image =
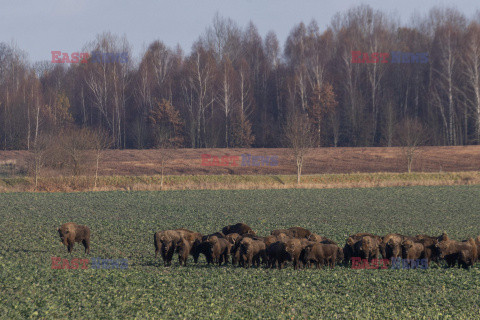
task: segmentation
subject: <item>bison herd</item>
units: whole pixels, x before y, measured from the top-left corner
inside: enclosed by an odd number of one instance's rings
[[[240,223],[223,227],[221,232],[205,235],[185,229],[166,230],[157,232],[154,236],[155,256],[160,252],[165,266],[171,265],[174,253],[178,253],[179,264],[185,266],[190,254],[196,264],[200,255],[204,255],[208,264],[227,264],[231,260],[232,265],[238,265],[244,267],[259,266],[263,265],[269,268],[283,268],[287,262],[291,262],[294,269],[314,265],[318,268],[322,266],[334,266],[341,263],[348,265],[355,258],[365,259],[369,261],[382,257],[388,260],[393,258],[412,259],[426,259],[429,263],[445,260],[450,268],[456,265],[466,268],[472,266],[477,260],[480,247],[480,236],[475,239],[461,241],[451,240],[445,232],[437,237],[425,235],[409,236],[393,233],[382,236],[366,233],[359,233],[349,236],[343,248],[333,241],[301,227],[273,230],[269,236],[264,237],[258,236],[248,225]]]
[[[471,266],[477,261],[480,248],[480,236],[462,241],[451,240],[445,232],[438,237],[425,235],[409,236],[393,233],[382,236],[366,233],[358,233],[348,237],[343,248],[333,241],[301,227],[274,230],[266,237],[259,236],[247,225],[242,222],[224,227],[221,231],[206,235],[183,228],[179,229],[159,231],[154,234],[155,258],[160,253],[165,266],[170,266],[176,252],[181,266],[186,266],[189,256],[197,263],[200,255],[204,255],[207,263],[220,265],[229,263],[248,268],[252,266],[259,266],[263,265],[269,268],[282,268],[290,261],[295,269],[314,265],[318,268],[322,266],[334,266],[341,263],[347,265],[355,258],[360,258],[369,261],[383,257],[383,259],[426,259],[428,263],[446,261],[449,268],[457,265],[466,269]],[[81,242],[85,248],[85,252],[89,254],[90,238],[90,231],[88,227],[67,222],[57,229],[62,242],[71,254],[75,242]]]

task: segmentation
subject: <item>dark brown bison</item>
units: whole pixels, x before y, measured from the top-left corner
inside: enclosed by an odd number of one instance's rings
[[[300,227],[292,227],[288,229],[291,233],[292,234],[291,236],[295,238],[303,238],[307,239],[312,233],[307,229]]]
[[[249,237],[245,237],[241,240],[239,249],[240,251],[240,261],[242,261],[244,266],[248,268],[253,265],[260,266],[261,261],[264,262],[266,261],[266,247],[264,242],[259,240],[255,240]]]
[[[337,261],[343,260],[343,251],[338,245],[333,244],[314,243],[316,244],[308,245],[305,249],[304,263],[308,264],[313,262],[318,269],[321,266],[327,265],[333,268]]]
[[[182,239],[178,241],[176,245],[176,252],[178,253],[178,257],[180,266],[186,266],[187,264],[188,257],[190,253],[191,249],[191,245],[189,241],[188,241],[184,238],[180,238]]]
[[[263,240],[265,244],[267,247],[271,244],[276,242],[277,241],[281,241],[285,242],[289,239],[292,238],[283,233],[278,233],[278,234],[265,237],[264,238]]]
[[[475,242],[477,246],[477,253],[480,257],[480,236],[478,236],[475,238]]]
[[[351,258],[356,257],[362,257],[362,253],[360,251],[360,246],[356,244],[359,242],[366,236],[377,239],[379,244],[381,240],[381,238],[377,236],[370,233],[358,233],[353,235],[352,235],[347,238],[346,243],[343,249],[344,256],[344,260],[345,264],[351,263],[350,262]]]
[[[63,224],[60,228],[57,228],[61,241],[67,248],[68,252],[71,253],[73,249],[75,242],[81,242],[85,249],[85,253],[90,254],[90,229],[86,226],[82,225],[78,225],[72,222]]]
[[[225,239],[231,243],[233,245],[243,237],[240,234],[236,233],[231,233],[226,235],[225,234]]]
[[[160,251],[162,258],[164,262],[164,266],[168,266],[171,265],[172,258],[176,248],[176,244],[182,239],[181,232],[174,230],[166,230],[164,231],[160,231],[154,234],[155,255],[157,258],[159,250]]]
[[[429,264],[432,261],[438,262],[439,256],[439,251],[435,244],[437,244],[440,237],[436,237],[425,235],[419,235],[415,236],[414,241],[420,243],[424,246],[424,256],[428,261]]]
[[[243,223],[236,223],[238,224],[230,225],[229,225],[223,228],[222,231],[223,234],[226,235],[233,233],[237,233],[241,235],[250,234],[255,235],[256,233],[247,225]]]
[[[444,233],[441,237],[441,241],[436,244],[440,254],[440,258],[445,259],[449,267],[453,267],[458,262],[460,266],[467,268],[472,265],[476,261],[478,257],[477,246],[474,240],[471,238],[462,242],[450,239],[447,234]]]
[[[307,239],[312,233],[308,230],[304,228],[300,227],[292,227],[288,229],[279,229],[271,231],[271,235],[277,236],[283,233],[289,237],[294,238],[300,239],[303,238]]]
[[[425,257],[425,249],[423,244],[418,242],[414,242],[413,240],[407,239],[402,242],[402,258],[411,260],[422,259]]]
[[[269,235],[264,238],[264,242],[267,247],[272,244],[276,242],[277,240],[278,242],[278,238],[277,237],[273,235]]]
[[[211,245],[207,240],[202,238],[201,240],[195,240],[193,244],[191,249],[191,253],[195,263],[198,263],[198,261],[200,254],[202,254],[206,257],[207,264],[213,263],[213,260],[211,254]]]
[[[204,237],[203,236],[201,233],[193,232],[188,232],[177,229],[175,231],[179,232],[182,238],[189,242],[190,246],[192,246],[195,241],[196,240],[200,240]]]
[[[232,265],[236,265],[238,264],[241,266],[243,266],[243,261],[240,261],[240,254],[241,256],[240,247],[242,238],[241,238],[234,244],[233,244],[230,252],[232,260]]]
[[[474,264],[478,257],[477,256],[472,250],[461,250],[459,253],[458,260],[457,260],[459,267],[464,267],[462,268],[467,269]]]
[[[367,259],[369,262],[373,259],[378,259],[380,254],[380,243],[381,239],[377,236],[366,235],[361,237],[359,241],[355,243],[354,248],[354,256],[357,256],[363,259]]]
[[[311,234],[306,238],[309,240],[315,242],[320,242],[324,240],[326,238],[324,237],[314,233],[313,233]]]
[[[287,252],[286,247],[286,243],[282,241],[278,241],[266,247],[266,252],[268,260],[267,261],[267,266],[271,268],[279,267],[277,268],[281,270],[284,266],[285,262],[290,261],[291,257],[289,253]]]
[[[286,241],[286,250],[289,255],[290,255],[291,259],[293,262],[294,269],[297,270],[300,266],[299,264],[302,251],[306,244],[302,244],[301,240],[296,238],[292,239],[290,239]]]
[[[381,238],[380,249],[381,254],[384,259],[398,258],[402,256],[402,249],[401,245],[404,240],[409,239],[413,239],[410,237],[395,233],[390,233]]]
[[[242,240],[246,238],[248,238],[257,241],[264,241],[262,242],[268,241],[268,237],[261,237],[254,235],[250,234],[246,234],[238,238],[232,246],[230,253],[232,257],[232,265],[236,265],[239,264],[240,266],[244,266],[244,262],[241,258],[241,254],[240,245]]]
[[[229,259],[230,251],[232,246],[230,242],[229,242],[224,238],[219,238],[216,236],[210,236],[207,241],[210,245],[210,253],[213,260],[213,263],[218,263],[219,266],[223,263],[227,264]]]
[[[290,237],[291,232],[289,230],[285,229],[277,229],[272,231],[271,230],[271,235],[276,236],[278,236],[280,234],[284,234]]]
[[[200,254],[202,254],[206,257],[207,264],[213,263],[213,259],[211,255],[211,243],[207,240],[210,238],[214,236],[218,238],[225,238],[224,234],[220,232],[215,232],[215,233],[207,235],[205,235],[201,237],[196,239],[192,245],[191,251],[191,255],[192,255],[195,263],[198,263],[198,261]]]

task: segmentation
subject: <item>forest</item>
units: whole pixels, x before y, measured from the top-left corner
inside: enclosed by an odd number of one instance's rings
[[[480,143],[480,12],[467,18],[455,8],[434,7],[424,16],[414,14],[406,25],[400,23],[399,18],[364,4],[336,14],[324,29],[314,20],[294,25],[283,46],[271,30],[263,38],[253,23],[241,28],[236,22],[217,14],[188,51],[178,46],[171,48],[158,39],[149,44],[140,57],[131,57],[132,48],[126,37],[106,32],[99,34],[78,52],[100,52],[104,54],[128,53],[128,59],[79,63],[29,62],[26,53],[12,43],[0,42],[0,150],[32,149],[41,136],[57,137],[83,130],[103,133],[108,137],[110,149],[142,149],[169,146],[192,148],[283,147],[286,124],[290,118],[300,115],[309,126],[317,147],[400,146],[405,130],[413,130],[422,136],[422,145],[467,145]],[[387,63],[355,63],[354,54],[390,53]],[[392,62],[392,53],[427,54],[428,59]]]

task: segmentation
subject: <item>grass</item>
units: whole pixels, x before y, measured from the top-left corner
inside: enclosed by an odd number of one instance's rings
[[[261,235],[266,235],[272,229],[299,225],[344,244],[346,235],[361,231],[381,234],[397,232],[409,235],[424,233],[437,235],[446,230],[452,238],[462,239],[480,234],[480,186],[446,186],[434,187],[417,186],[410,187],[346,189],[236,190],[213,191],[204,190],[150,192],[24,193],[0,193],[0,315],[4,318],[71,318],[94,319],[126,318],[187,319],[223,318],[244,319],[290,319],[294,318],[333,319],[479,319],[480,264],[469,271],[434,266],[426,270],[354,270],[341,266],[331,269],[293,271],[292,267],[282,270],[249,269],[226,267],[208,267],[203,261],[195,266],[190,259],[188,268],[181,268],[175,260],[173,268],[165,268],[154,257],[152,235],[156,230],[183,227],[206,233],[214,232],[229,224],[241,221],[247,223]],[[51,270],[51,260],[53,256],[71,259],[97,257],[114,259],[127,258],[129,265],[128,270]],[[92,231],[91,255],[86,257],[78,243],[70,257],[60,242],[55,228],[68,221],[89,225]]]
[[[165,190],[208,190],[231,189],[279,189],[302,188],[349,188],[372,187],[410,186],[419,185],[429,186],[442,185],[465,185],[480,184],[480,172],[474,171],[467,172],[411,173],[362,173],[307,175],[302,176],[302,183],[297,186],[296,175],[177,175],[165,176],[164,187],[160,187],[161,175],[139,176],[100,176],[97,185],[97,189],[93,188],[95,178],[88,176],[70,177],[72,176],[48,177],[40,178],[37,190],[35,190],[33,178],[27,177],[0,178],[0,192],[15,192],[36,191],[59,192],[85,191],[140,190],[146,191]]]

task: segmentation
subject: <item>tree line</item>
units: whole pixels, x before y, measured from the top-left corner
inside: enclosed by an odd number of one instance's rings
[[[408,26],[401,25],[397,18],[363,4],[335,15],[325,30],[321,30],[315,21],[294,26],[282,48],[276,35],[272,30],[263,39],[252,22],[242,29],[232,20],[217,15],[186,54],[180,47],[170,48],[160,41],[151,43],[138,60],[69,64],[60,64],[49,61],[29,63],[24,52],[12,44],[0,43],[0,149],[32,149],[41,135],[60,136],[65,132],[83,129],[106,133],[111,148],[151,148],[169,146],[199,148],[230,147],[285,147],[285,130],[291,117],[306,122],[317,146],[391,146],[400,144],[404,128],[410,128],[412,124],[424,128],[425,143],[433,145],[455,145],[478,144],[480,140],[480,13],[469,20],[455,8],[433,7],[426,16],[413,16]],[[428,53],[428,63],[352,63],[352,50],[370,54],[390,52]],[[105,32],[84,47],[82,52],[131,53],[131,46],[126,38]]]

